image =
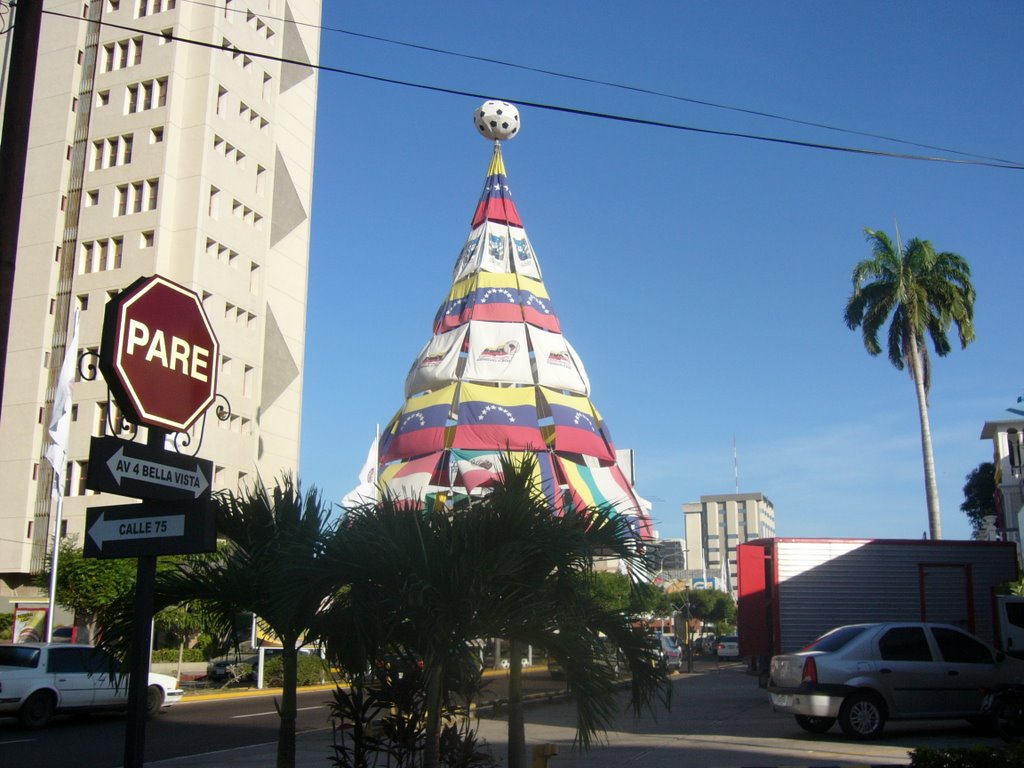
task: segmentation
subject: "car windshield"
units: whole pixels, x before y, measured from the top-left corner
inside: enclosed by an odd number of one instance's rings
[[[34,668],[38,666],[40,651],[37,647],[12,646],[0,646],[0,666]]]
[[[833,652],[837,651],[843,647],[849,642],[864,632],[869,627],[865,626],[847,626],[835,629],[824,635],[811,643],[801,650],[806,651],[812,651]]]
[[[719,641],[721,643],[732,643],[734,644],[738,642],[738,636],[722,636]]]

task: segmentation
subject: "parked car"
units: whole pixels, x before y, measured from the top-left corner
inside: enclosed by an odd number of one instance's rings
[[[510,659],[506,656],[502,656],[499,661],[495,664],[493,652],[484,654],[483,664],[485,669],[498,669],[507,670],[511,667]],[[520,664],[522,669],[530,667],[529,659],[522,655]]]
[[[1024,681],[1024,663],[996,651],[973,636],[952,625],[914,622],[851,624],[831,630],[799,652],[772,657],[768,689],[774,710],[794,714],[797,724],[807,732],[826,733],[838,719],[842,731],[852,738],[867,739],[879,737],[887,720],[924,719],[966,719],[983,723],[982,706],[986,690]]]
[[[34,643],[0,644],[0,716],[17,716],[25,728],[42,728],[59,712],[84,711],[126,708],[128,697],[127,678],[119,676],[120,665],[105,652],[90,645],[62,643]],[[183,693],[172,676],[150,673],[148,677],[147,712],[154,716],[161,708],[179,701]]]
[[[669,670],[669,666],[666,652],[662,643],[661,636],[657,634],[652,634],[647,636],[646,643],[653,653],[652,664],[666,674]]]
[[[239,652],[226,654],[208,661],[206,679],[213,681],[224,681],[232,678],[241,681],[254,681],[257,673],[259,657],[259,649],[253,649],[246,643]],[[282,653],[280,647],[263,647],[264,653],[264,664]],[[314,651],[305,647],[298,649],[298,654],[310,654]]]
[[[227,680],[231,678],[246,679],[253,679],[258,661],[258,654],[252,650],[247,652],[231,653],[209,660],[207,664],[207,680],[218,682]]]
[[[719,637],[715,644],[715,653],[718,658],[739,658],[740,654],[738,640],[738,636],[734,635],[727,635]]]
[[[659,633],[661,648],[667,671],[671,672],[673,670],[682,671],[683,653],[680,647],[677,643],[674,635]]]
[[[75,640],[75,636],[74,627],[64,626],[52,629],[51,642],[65,643],[74,642]]]

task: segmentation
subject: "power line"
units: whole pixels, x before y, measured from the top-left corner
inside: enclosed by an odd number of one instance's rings
[[[738,138],[797,147],[877,157],[1014,170],[1024,170],[1024,165],[1010,162],[952,158],[892,152],[739,132],[720,130],[557,105],[510,97],[500,97],[505,101],[532,108],[635,125],[640,125],[729,138]],[[182,37],[176,35],[98,20],[99,25],[206,48],[307,68],[426,91],[487,100],[494,97],[488,94],[402,80],[325,65],[296,60],[240,48],[232,44],[224,45]],[[43,13],[82,22],[81,17],[44,9]]]
[[[278,16],[260,14],[265,18],[315,29],[422,51],[516,69],[574,81],[598,85],[703,106],[848,134],[877,139],[905,145],[1007,164],[1019,164],[1015,161],[885,135],[784,116],[778,114],[687,97],[662,91],[583,76],[455,51],[353,31],[342,28],[296,21],[289,22]],[[246,11],[199,0],[184,0],[193,4],[239,14]]]

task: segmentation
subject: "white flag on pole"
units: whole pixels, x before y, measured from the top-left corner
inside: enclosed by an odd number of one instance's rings
[[[367,454],[366,460],[358,475],[359,485],[343,497],[341,506],[348,508],[376,502],[377,498],[376,484],[377,480],[379,432],[379,428]]]
[[[76,307],[73,318],[71,333],[65,345],[65,353],[56,388],[51,419],[48,429],[48,434],[51,442],[44,454],[54,470],[54,479],[51,494],[58,498],[63,496],[68,449],[71,415],[71,387],[74,380],[77,361],[80,311]]]

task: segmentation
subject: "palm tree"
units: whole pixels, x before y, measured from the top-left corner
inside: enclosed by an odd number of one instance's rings
[[[225,636],[232,631],[237,614],[252,612],[261,624],[282,643],[283,683],[279,710],[280,721],[277,760],[277,768],[295,768],[297,661],[298,649],[315,637],[324,607],[338,587],[338,581],[318,565],[330,535],[328,510],[315,487],[304,492],[297,481],[286,475],[271,491],[261,483],[239,493],[226,492],[216,495],[218,535],[222,543],[213,555],[192,557],[172,570],[157,573],[154,595],[154,611],[177,604],[202,615]],[[120,656],[131,638],[132,601],[130,596],[112,605],[102,617],[103,644]]]
[[[348,585],[331,607],[334,632],[327,630],[328,650],[347,670],[358,671],[388,647],[396,646],[418,653],[423,660],[427,713],[424,767],[438,765],[440,716],[447,697],[446,682],[465,665],[474,638],[495,636],[545,646],[563,662],[578,705],[578,737],[585,747],[594,733],[608,725],[615,714],[615,665],[608,662],[607,641],[623,650],[635,671],[635,701],[649,703],[659,680],[650,663],[650,650],[624,617],[601,610],[593,599],[590,577],[592,559],[600,547],[635,559],[637,547],[624,520],[607,511],[556,518],[532,485],[533,467],[529,460],[519,465],[505,458],[501,483],[486,497],[458,503],[452,509],[434,508],[416,512],[387,496],[378,504],[348,511],[324,563]],[[510,768],[521,765],[525,750],[520,717],[510,740]],[[519,653],[512,653],[513,685],[518,677]]]
[[[952,323],[956,323],[961,349],[974,340],[973,311],[975,292],[971,282],[969,265],[960,255],[948,252],[936,252],[931,242],[914,238],[903,248],[894,245],[884,232],[864,229],[873,256],[858,263],[852,272],[853,291],[845,307],[844,320],[850,329],[861,328],[865,347],[871,355],[881,354],[879,332],[892,316],[886,340],[889,361],[900,371],[907,366],[916,389],[920,424],[930,535],[932,539],[941,539],[941,519],[928,412],[928,397],[931,381],[931,363],[926,344],[926,336],[931,339],[936,355],[945,356],[952,349],[947,333]]]
[[[441,714],[447,702],[446,681],[465,667],[470,655],[469,641],[483,634],[478,629],[488,623],[485,611],[490,577],[488,539],[473,538],[466,529],[467,519],[431,509],[423,512],[410,509],[405,503],[387,495],[377,504],[347,510],[323,565],[349,585],[332,603],[323,634],[331,660],[354,676],[393,651],[422,658],[426,716],[423,766],[431,768],[439,764]]]
[[[521,459],[503,456],[500,481],[482,501],[492,513],[516,522],[520,533],[511,554],[519,563],[514,595],[503,594],[502,635],[510,639],[509,747],[508,768],[524,768],[527,764],[521,685],[521,647],[532,644],[545,648],[560,661],[577,706],[577,739],[587,748],[593,735],[607,727],[614,716],[618,658],[631,668],[633,684],[632,705],[638,710],[651,704],[665,681],[653,659],[651,646],[646,642],[645,632],[621,612],[604,608],[596,596],[593,565],[599,557],[617,560],[626,566],[634,592],[639,588],[641,576],[649,575],[642,542],[636,538],[626,518],[610,507],[568,511],[556,518],[545,495],[535,482],[535,459],[529,453]]]

